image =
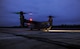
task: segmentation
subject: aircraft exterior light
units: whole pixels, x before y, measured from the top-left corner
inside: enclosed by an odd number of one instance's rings
[[[29,15],[32,15],[32,12],[30,12]]]
[[[30,18],[30,21],[32,21],[32,18]]]

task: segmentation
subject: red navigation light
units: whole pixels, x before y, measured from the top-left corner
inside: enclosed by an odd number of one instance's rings
[[[30,21],[32,21],[32,18],[30,18]]]

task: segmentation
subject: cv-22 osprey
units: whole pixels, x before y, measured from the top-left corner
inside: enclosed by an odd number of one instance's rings
[[[31,17],[29,20],[28,20],[24,18],[24,14],[27,14],[32,15],[32,13],[31,12],[27,13],[26,13],[22,11],[18,12],[15,12],[15,14],[19,14],[20,16],[20,25],[21,27],[25,27],[24,23],[28,23],[27,24],[31,30],[36,29],[40,30],[41,29],[49,27],[48,26],[49,23],[49,26],[52,26],[52,20],[53,22],[52,16],[49,16],[49,19],[50,20],[41,22],[37,21],[33,21]]]

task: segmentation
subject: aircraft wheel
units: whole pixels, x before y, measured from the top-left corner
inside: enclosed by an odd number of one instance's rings
[[[34,30],[32,28],[29,30]]]

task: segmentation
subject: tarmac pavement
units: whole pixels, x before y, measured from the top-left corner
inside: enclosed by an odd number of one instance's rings
[[[0,28],[0,49],[72,49],[70,48],[75,49],[80,49],[80,33],[78,32],[79,33],[75,32],[68,33],[70,32],[66,33],[68,32],[64,33],[66,32],[59,32],[61,33],[55,32],[57,33],[53,32],[53,33],[38,31],[37,30],[33,31],[35,30],[31,31],[25,28]]]

